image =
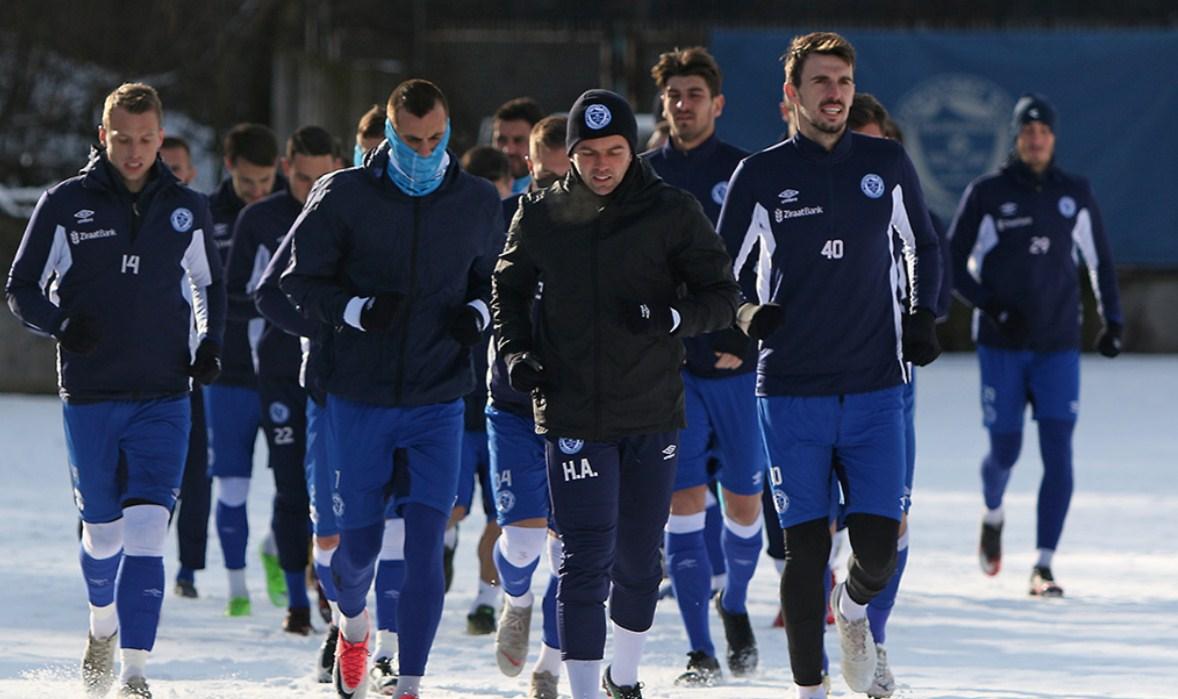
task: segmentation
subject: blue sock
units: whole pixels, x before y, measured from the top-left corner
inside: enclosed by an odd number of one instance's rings
[[[121,551],[113,556],[103,559],[93,558],[80,547],[80,563],[87,588],[89,604],[104,608],[115,601],[116,580],[123,555]]]
[[[129,556],[124,554],[117,582],[117,611],[120,629],[120,647],[127,649],[151,650],[154,644],[163,600],[164,576],[163,557]]]
[[[542,639],[544,644],[551,648],[560,649],[558,616],[557,595],[559,584],[559,577],[552,574],[542,601],[543,623],[543,632]]]
[[[400,674],[412,677],[424,675],[426,663],[440,620],[443,602],[444,584],[442,561],[443,544],[442,539],[449,513],[444,513],[419,503],[410,503],[403,506],[402,511],[406,529],[404,552],[405,556],[406,574],[398,609],[399,647],[399,662]]]
[[[906,544],[903,549],[898,550],[895,569],[886,587],[874,598],[870,601],[867,607],[867,616],[875,643],[883,645],[886,641],[886,626],[895,601],[902,576],[908,559],[909,548]]]
[[[338,593],[330,567],[316,563],[315,568],[319,583],[323,590],[326,599],[332,602],[338,602]]]
[[[722,536],[722,543],[724,547],[727,566],[727,580],[721,601],[725,610],[734,613],[747,613],[746,603],[749,583],[755,571],[762,545],[762,535],[759,530],[755,536],[745,538],[732,531],[729,527],[724,526]]]
[[[181,566],[178,571],[176,577],[176,581],[186,581],[191,583],[194,582],[195,570],[187,567]]]
[[[375,563],[381,547],[384,525],[383,519],[367,527],[343,530],[340,535],[340,544],[332,558],[331,571],[338,594],[338,601],[341,614],[348,617],[357,617],[364,611],[368,592],[372,584],[375,570]]]
[[[377,628],[386,631],[398,632],[397,617],[400,595],[405,579],[405,560],[382,560],[378,562],[375,585],[375,602],[377,622]]]
[[[288,608],[310,608],[310,603],[307,592],[305,571],[300,570],[298,571],[283,571],[286,582],[288,594]]]
[[[237,570],[246,567],[246,552],[249,530],[247,517],[246,506],[229,506],[217,501],[215,515],[215,523],[224,556],[225,567],[230,570]]]
[[[498,575],[501,587],[506,594],[516,598],[527,593],[531,586],[532,576],[540,561],[540,555],[524,567],[518,567],[508,561],[497,542],[493,548],[493,559]]]
[[[981,471],[985,504],[987,508],[993,510],[1001,506],[1004,493],[1010,478],[1012,469],[1018,457],[1021,446],[1022,432],[1000,433],[990,432],[991,449],[983,461]]]
[[[712,503],[708,505],[705,511],[705,517],[704,539],[711,568],[711,575],[718,576],[726,573],[726,564],[722,542],[723,518],[722,510],[718,502],[713,499]]]
[[[1038,496],[1037,548],[1055,550],[1059,542],[1074,486],[1072,454],[1072,435],[1075,423],[1070,420],[1039,420],[1039,431],[1040,451],[1044,469]]]
[[[676,601],[687,632],[691,651],[704,651],[711,656],[716,655],[708,624],[709,600],[711,593],[711,567],[708,563],[708,554],[705,542],[705,529],[684,533],[666,533],[666,553],[669,576],[674,587]]]

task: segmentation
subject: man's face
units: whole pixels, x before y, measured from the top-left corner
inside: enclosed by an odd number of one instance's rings
[[[522,177],[528,174],[528,167],[525,160],[528,154],[529,147],[528,143],[532,125],[522,119],[503,121],[495,120],[493,124],[493,133],[492,138],[495,147],[501,151],[508,157],[512,178]]]
[[[447,114],[441,103],[435,103],[434,107],[423,116],[419,117],[404,109],[399,108],[395,110],[393,118],[394,129],[401,140],[420,156],[425,157],[430,156],[440,143],[446,132]]]
[[[628,141],[622,135],[612,135],[599,138],[581,140],[573,150],[572,161],[582,179],[592,192],[600,196],[609,195],[621,183],[633,157]]]
[[[164,135],[158,114],[151,110],[136,115],[119,106],[111,111],[107,123],[99,127],[99,140],[106,147],[108,160],[122,178],[129,191],[136,192],[141,190],[157,157]]]
[[[1042,122],[1032,121],[1020,127],[1016,143],[1016,151],[1019,159],[1035,172],[1040,172],[1047,168],[1053,158],[1055,139],[1052,129]]]
[[[881,127],[878,123],[873,121],[867,123],[855,130],[856,133],[881,138],[886,137]]]
[[[259,165],[239,157],[235,161],[225,160],[225,165],[229,173],[235,193],[247,205],[257,201],[271,193],[274,187],[277,168],[277,163],[270,165]]]
[[[805,132],[808,127],[819,133],[839,134],[844,130],[855,91],[852,67],[841,58],[823,54],[810,54],[804,62],[798,87],[787,81],[784,87],[786,99],[795,106],[800,118],[799,128]]]
[[[159,153],[160,157],[178,179],[184,184],[190,184],[195,177],[196,171],[192,165],[189,153],[185,148],[179,147],[165,148],[160,149]]]
[[[291,159],[283,159],[283,171],[289,183],[290,194],[300,203],[305,203],[311,189],[315,182],[321,177],[339,168],[341,163],[332,155],[305,155],[296,153]]]
[[[676,140],[693,145],[709,137],[714,131],[716,118],[721,115],[725,101],[722,95],[712,95],[706,80],[702,76],[694,75],[672,76],[667,82],[660,96],[663,112],[670,125],[672,135]]]
[[[533,189],[541,189],[549,186],[566,175],[571,165],[569,158],[563,148],[549,148],[538,142],[532,142],[529,148],[528,167],[532,180]]]

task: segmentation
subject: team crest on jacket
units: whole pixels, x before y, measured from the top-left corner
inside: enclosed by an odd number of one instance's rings
[[[884,183],[882,178],[878,174],[870,173],[862,177],[860,186],[863,193],[870,198],[874,199],[878,199],[884,195]]]
[[[722,205],[724,201],[728,187],[728,181],[719,181],[711,188],[711,199],[718,205]]]
[[[608,125],[612,120],[612,113],[606,105],[602,104],[594,104],[587,107],[584,114],[584,119],[587,126],[592,129],[598,130]]]
[[[1066,218],[1070,218],[1074,216],[1076,212],[1076,201],[1070,196],[1065,195],[1060,198],[1058,202],[1058,211]]]
[[[288,421],[290,417],[290,410],[284,403],[278,402],[272,402],[269,407],[270,420],[276,424],[282,424]]]
[[[775,508],[779,514],[783,514],[789,509],[789,499],[785,492],[779,489],[773,489],[773,496]]]
[[[496,499],[496,508],[499,513],[507,513],[512,510],[516,502],[515,497],[512,492],[504,490],[500,492]]]
[[[194,219],[193,213],[187,208],[182,207],[174,210],[171,215],[170,220],[174,230],[181,233],[185,233],[189,231],[193,225]]]
[[[558,439],[558,447],[560,451],[567,455],[574,455],[581,451],[584,445],[584,441],[579,439],[563,438]]]

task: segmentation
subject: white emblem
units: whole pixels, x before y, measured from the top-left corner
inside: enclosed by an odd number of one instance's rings
[[[1070,218],[1074,216],[1076,212],[1076,201],[1071,197],[1065,195],[1059,199],[1058,205],[1059,213],[1066,218]]]
[[[676,456],[677,446],[673,444],[668,446],[661,450],[663,454],[663,460],[671,460]]]
[[[1017,213],[1018,206],[1016,202],[1009,201],[1000,205],[999,209],[1002,215],[1009,217]]]
[[[773,489],[773,496],[775,508],[779,514],[784,514],[787,510],[789,506],[789,499],[783,490]]]
[[[1036,120],[1040,118],[1040,113],[1037,108],[1033,108],[1028,111],[1028,116],[1032,119]]]
[[[496,499],[496,507],[498,512],[503,513],[507,513],[512,510],[516,502],[515,496],[509,491],[501,491]]]
[[[558,441],[558,446],[561,452],[567,455],[572,455],[580,452],[584,445],[584,440],[565,438],[560,438]]]
[[[170,220],[173,227],[177,232],[184,233],[190,230],[194,221],[194,217],[192,213],[189,209],[181,207],[174,210],[171,215]]]
[[[711,188],[711,197],[714,203],[718,205],[722,205],[724,201],[728,187],[728,181],[719,181]]]
[[[870,173],[862,177],[860,186],[863,193],[870,198],[874,199],[878,199],[884,195],[884,183],[882,178],[878,174]]]
[[[79,244],[80,240],[80,234],[76,231],[71,231],[70,238],[71,242],[75,245]]]
[[[585,123],[590,129],[599,130],[608,125],[612,120],[612,113],[606,105],[602,104],[592,104],[586,108],[584,116]]]
[[[332,509],[334,514],[337,518],[342,517],[345,509],[344,501],[340,495],[337,493],[332,495]]]
[[[790,189],[786,189],[778,193],[778,195],[781,204],[795,203],[799,194],[798,190]]]
[[[83,209],[75,212],[74,216],[79,224],[92,222],[95,212],[88,209]]]
[[[270,420],[276,424],[282,424],[288,421],[290,417],[290,410],[284,403],[278,402],[272,402],[269,407]]]

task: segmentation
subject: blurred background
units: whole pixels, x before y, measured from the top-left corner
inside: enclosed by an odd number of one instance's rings
[[[222,177],[220,136],[242,120],[269,124],[283,142],[296,127],[315,123],[333,131],[350,154],[358,117],[404,79],[421,76],[439,84],[451,103],[454,152],[487,141],[489,116],[508,98],[531,95],[548,112],[565,111],[584,89],[603,86],[627,95],[640,113],[658,110],[650,70],[659,53],[677,46],[706,45],[723,67],[727,106],[718,126],[721,137],[753,151],[780,140],[781,55],[795,33],[829,29],[845,34],[857,47],[856,89],[877,95],[900,124],[931,208],[949,221],[965,184],[1002,163],[1011,146],[1010,112],[1020,93],[1043,92],[1058,108],[1057,163],[1090,179],[1102,210],[1121,284],[1128,352],[1178,352],[1178,76],[1178,3],[1168,0],[919,1],[915,0],[831,0],[809,3],[757,0],[721,3],[699,0],[206,0],[202,2],[121,0],[6,0],[0,10],[0,268],[7,271],[33,205],[46,187],[78,172],[96,135],[103,97],[121,82],[140,79],[158,88],[164,103],[166,132],[189,140],[198,174],[193,187],[210,192]],[[0,313],[0,391],[55,391],[52,343],[22,330],[10,313]],[[941,339],[949,350],[970,350],[968,310],[957,305]],[[1085,339],[1092,343],[1100,325],[1088,306]]]

